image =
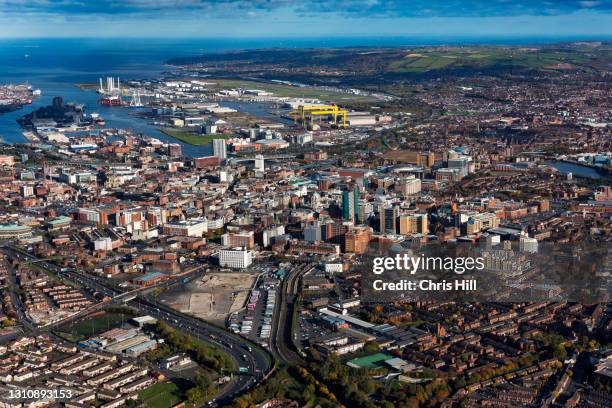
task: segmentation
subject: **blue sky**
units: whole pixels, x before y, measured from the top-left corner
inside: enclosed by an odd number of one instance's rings
[[[478,38],[509,37],[612,38],[612,0],[388,0],[315,0],[307,1],[285,0],[69,0],[0,0],[0,37],[229,37],[278,38],[301,37],[341,37],[345,36]]]

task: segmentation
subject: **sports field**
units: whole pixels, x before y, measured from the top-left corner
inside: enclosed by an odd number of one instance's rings
[[[184,400],[184,393],[174,382],[161,382],[143,390],[139,394],[139,399],[143,401],[145,406],[149,408],[170,408]]]
[[[350,366],[358,368],[376,368],[381,366],[383,362],[392,358],[392,356],[382,353],[377,353],[366,356],[357,358],[350,360],[347,364]]]
[[[215,139],[228,139],[231,135],[221,134],[197,134],[182,130],[178,129],[170,128],[159,128],[162,132],[169,136],[191,145],[200,146],[209,144]]]
[[[61,334],[67,334],[66,338],[69,338],[78,341],[88,337],[94,336],[107,330],[109,330],[129,320],[133,316],[129,316],[118,313],[104,313],[102,314],[86,318],[73,324],[67,324],[62,326],[57,330]]]

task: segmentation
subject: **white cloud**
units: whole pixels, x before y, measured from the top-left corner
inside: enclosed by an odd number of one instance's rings
[[[586,1],[580,1],[580,6],[584,8],[591,8],[600,5],[600,1],[590,1],[584,0]]]

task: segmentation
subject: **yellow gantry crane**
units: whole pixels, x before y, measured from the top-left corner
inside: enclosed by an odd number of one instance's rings
[[[309,122],[311,126],[314,125],[315,118],[319,117],[319,123],[321,123],[324,116],[331,116],[334,125],[339,126],[338,121],[338,116],[341,115],[342,119],[341,126],[346,129],[346,121],[348,110],[340,108],[336,105],[300,105],[289,114],[294,118],[294,123],[298,123],[298,121],[305,127]]]

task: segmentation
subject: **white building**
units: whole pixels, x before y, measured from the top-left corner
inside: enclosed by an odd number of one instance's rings
[[[112,242],[111,238],[107,237],[103,237],[94,241],[94,250],[97,251],[109,251],[113,249],[112,246]]]
[[[222,183],[230,183],[232,182],[234,178],[232,173],[231,173],[226,170],[220,170],[219,173],[219,181]]]
[[[204,130],[203,128],[205,134],[214,134],[218,132],[218,126],[214,124],[208,123],[204,126]]]
[[[213,231],[217,230],[221,228],[225,225],[225,221],[223,217],[218,217],[220,218],[212,219],[208,219],[207,222],[207,229],[211,231]]]
[[[500,244],[501,242],[501,238],[499,235],[486,233],[482,235],[480,239],[482,243],[482,246],[486,248],[486,249],[490,249]]]
[[[276,237],[281,236],[285,234],[285,229],[284,225],[280,225],[276,226],[270,227],[262,231],[262,246],[267,247],[272,244],[272,240]]]
[[[405,178],[400,179],[396,185],[396,191],[404,196],[416,195],[421,192],[421,180],[412,175]]]
[[[305,132],[307,133],[300,134],[296,136],[296,143],[300,144],[304,144],[309,143],[313,141],[313,136],[311,132]]]
[[[263,155],[257,155],[255,158],[255,171],[264,172],[265,170],[265,161]]]
[[[343,264],[340,262],[334,261],[336,262],[326,262],[324,266],[326,274],[327,273],[342,273],[343,271]]]
[[[204,218],[196,218],[188,220],[171,223],[168,223],[163,226],[163,233],[167,235],[189,236],[192,237],[201,237],[208,232],[208,221]]]
[[[365,114],[358,114],[354,115],[348,114],[347,121],[350,126],[371,126],[376,125],[377,121],[375,115]]]
[[[33,186],[27,185],[23,185],[21,186],[20,187],[21,195],[24,197],[30,197],[34,196],[34,190]]]
[[[519,249],[521,252],[536,253],[538,252],[538,243],[537,239],[529,237],[526,235],[522,235],[519,240]]]
[[[462,178],[468,175],[470,171],[470,167],[471,157],[467,156],[462,156],[455,158],[449,158],[448,163],[448,169],[458,169]]]
[[[215,139],[212,141],[213,149],[213,155],[218,157],[221,161],[227,159],[227,154],[226,141],[223,139]]]
[[[231,249],[224,249],[220,250],[219,255],[219,262],[221,267],[227,267],[237,269],[242,269],[246,268],[252,264],[252,251],[247,250],[242,248],[235,248]]]

